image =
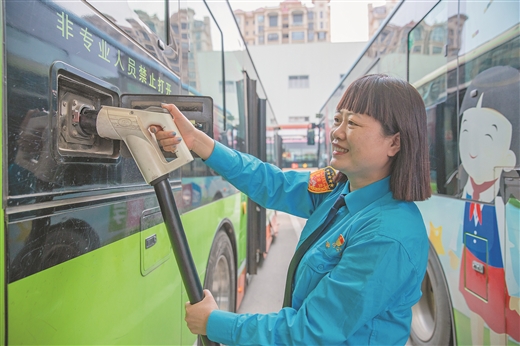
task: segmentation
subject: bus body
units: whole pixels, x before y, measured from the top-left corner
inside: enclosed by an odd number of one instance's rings
[[[352,81],[366,74],[382,73],[408,80],[422,95],[426,107],[433,197],[417,204],[422,213],[430,241],[428,269],[422,287],[422,298],[413,309],[410,345],[518,345],[520,341],[520,146],[519,142],[520,104],[520,5],[518,1],[441,1],[404,1],[399,3],[322,108],[323,118],[319,126],[324,129],[318,141],[321,167],[330,157],[329,129],[340,98]]]
[[[255,135],[267,120],[275,118],[227,2],[182,1],[96,1],[6,0],[0,7],[0,32],[2,39],[1,69],[2,183],[1,244],[2,277],[1,340],[7,344],[191,344],[196,341],[183,322],[186,296],[153,188],[146,184],[124,143],[87,135],[77,125],[83,108],[97,109],[105,105],[140,109],[165,103],[176,103],[185,114],[209,111],[214,139],[234,149],[265,157],[265,140]],[[256,205],[197,159],[170,174],[171,185],[201,281],[212,291],[222,309],[235,311],[245,293],[247,272],[254,275],[259,258],[266,253],[270,239],[276,232],[275,214]]]

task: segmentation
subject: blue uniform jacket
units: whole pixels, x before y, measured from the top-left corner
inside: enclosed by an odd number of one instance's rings
[[[311,193],[308,189],[310,172],[288,171],[284,172],[277,167],[263,162],[252,156],[232,150],[216,142],[214,151],[206,161],[209,166],[260,205],[308,219],[302,233],[298,246],[321,224],[339,194],[346,193],[346,206],[340,209],[335,219],[326,232],[308,251],[302,259],[295,275],[292,307],[281,309],[278,313],[262,314],[237,314],[218,310],[211,312],[207,326],[208,339],[228,345],[340,345],[404,345],[409,337],[412,312],[411,307],[419,300],[421,293],[420,289],[427,265],[428,245],[427,233],[420,213],[414,202],[405,202],[393,199],[389,184],[389,177],[358,190],[349,193],[349,184],[339,184],[333,191],[324,193]]]

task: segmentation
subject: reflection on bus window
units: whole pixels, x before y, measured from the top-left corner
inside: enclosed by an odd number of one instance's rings
[[[446,3],[441,3],[433,9],[409,34],[408,38],[410,50],[409,61],[410,72],[409,73],[409,81],[413,84],[420,78],[438,69],[446,69],[446,57],[443,53],[446,42],[448,26],[446,19],[447,15]],[[422,95],[424,99],[433,99],[433,95],[438,96],[444,89],[444,85],[440,86],[437,82],[437,86],[427,88]],[[449,19],[450,22],[458,20],[456,16]]]
[[[158,39],[162,40],[163,43],[167,42],[166,35],[167,29],[165,25],[165,1],[144,2],[126,1],[93,1],[93,3],[101,13],[103,13],[106,17],[143,46],[153,55],[157,58],[161,50],[158,44]]]

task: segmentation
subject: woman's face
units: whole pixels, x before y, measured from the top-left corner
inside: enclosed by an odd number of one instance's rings
[[[332,153],[331,166],[340,171],[348,176],[352,190],[358,189],[384,178],[390,174],[391,160],[396,155],[400,148],[400,137],[399,133],[386,137],[384,135],[381,123],[372,117],[368,115],[354,113],[346,110],[341,110],[334,115],[334,124],[331,130]]]

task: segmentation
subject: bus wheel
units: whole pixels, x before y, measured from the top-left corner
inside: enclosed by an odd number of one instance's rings
[[[451,302],[449,298],[448,287],[438,258],[432,245],[430,243],[427,271],[421,287],[422,293],[422,297],[412,308],[413,313],[409,343],[413,345],[453,345],[452,313]]]
[[[236,276],[237,278],[233,249],[231,243],[225,231],[218,231],[214,241],[211,250],[206,273],[205,283],[204,287],[210,290],[221,310],[234,312],[236,303]]]

